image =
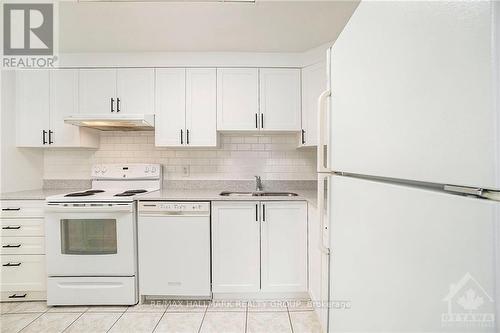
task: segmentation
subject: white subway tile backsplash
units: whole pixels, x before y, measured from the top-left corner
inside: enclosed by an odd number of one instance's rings
[[[298,138],[296,134],[260,134],[256,135],[246,134],[221,134],[219,148],[176,148],[154,147],[154,132],[101,132],[101,143],[98,150],[73,149],[49,149],[44,152],[44,179],[90,179],[90,168],[93,163],[161,163],[164,168],[164,178],[171,180],[252,180],[254,175],[261,175],[264,180],[315,180],[316,156],[315,151],[297,149]],[[183,174],[183,166],[189,166],[189,177]]]

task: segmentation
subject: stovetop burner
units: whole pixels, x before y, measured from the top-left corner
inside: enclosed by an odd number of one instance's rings
[[[133,195],[147,192],[147,190],[142,189],[138,189],[136,190],[128,190],[118,194],[113,195],[115,196],[122,197],[133,196]]]
[[[78,197],[89,196],[93,195],[97,193],[101,193],[106,191],[102,190],[86,190],[88,191],[70,193],[65,195],[65,197]]]

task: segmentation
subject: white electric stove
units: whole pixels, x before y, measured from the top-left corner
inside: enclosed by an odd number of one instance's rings
[[[138,303],[137,270],[137,205],[135,201],[140,196],[160,189],[162,180],[161,166],[157,164],[104,164],[92,166],[92,185],[91,189],[48,197],[45,208],[47,267],[48,278],[47,289],[47,305],[129,305]]]

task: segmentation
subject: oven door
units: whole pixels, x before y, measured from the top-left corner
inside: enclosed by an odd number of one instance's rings
[[[133,203],[80,203],[54,204],[48,203],[46,207],[46,236],[47,270],[49,276],[134,276],[136,271],[135,264],[135,207]]]

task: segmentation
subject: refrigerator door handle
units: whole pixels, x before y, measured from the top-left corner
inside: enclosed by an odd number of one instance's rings
[[[325,155],[328,155],[328,145],[326,145],[327,149],[326,154],[324,150],[325,142],[325,127],[326,121],[325,117],[326,113],[326,102],[327,98],[331,96],[331,90],[326,90],[322,92],[318,99],[318,106],[317,129],[318,133],[317,156],[317,172],[332,172],[325,165]]]
[[[325,204],[326,198],[325,198],[328,194],[328,180],[329,176],[324,175],[319,175],[320,177],[319,179],[320,181],[318,185],[318,207],[319,229],[319,240],[318,244],[319,246],[319,250],[326,255],[330,255],[330,249],[324,245],[324,232],[326,228],[325,221]]]

